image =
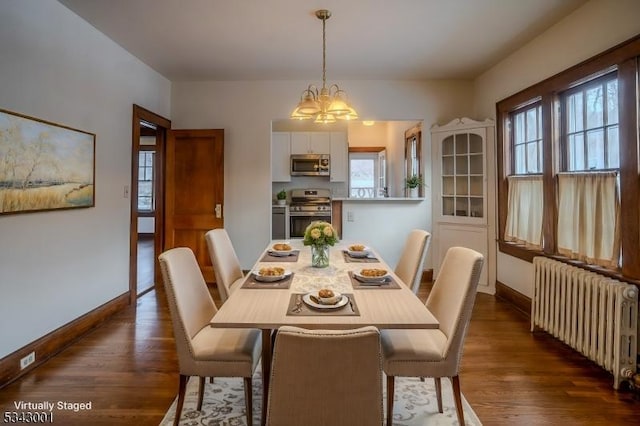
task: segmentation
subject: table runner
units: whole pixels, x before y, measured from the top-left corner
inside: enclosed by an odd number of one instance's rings
[[[349,303],[340,308],[321,310],[323,309],[314,308],[306,304],[302,299],[303,294],[299,293],[291,294],[287,310],[287,315],[290,316],[358,316],[360,315],[358,307],[353,294],[349,294],[343,293],[343,295],[349,298]],[[299,309],[295,309],[298,305]]]

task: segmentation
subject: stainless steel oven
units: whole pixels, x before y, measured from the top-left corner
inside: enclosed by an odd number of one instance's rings
[[[294,189],[291,193],[291,200],[289,216],[290,224],[290,238],[303,238],[305,230],[310,223],[314,221],[325,221],[331,223],[331,205],[330,190],[326,189]]]

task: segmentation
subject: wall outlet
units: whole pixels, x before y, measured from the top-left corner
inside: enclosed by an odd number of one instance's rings
[[[347,211],[347,221],[350,222],[354,222],[354,215],[352,211]]]
[[[125,184],[123,192],[123,196],[125,199],[129,197],[129,187],[130,186],[126,185]]]
[[[32,352],[25,356],[26,357],[21,358],[20,363],[21,370],[24,369],[30,365],[35,362],[35,353],[33,350]]]

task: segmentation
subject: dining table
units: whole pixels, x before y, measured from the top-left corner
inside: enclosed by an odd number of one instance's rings
[[[213,327],[226,328],[253,328],[262,330],[262,346],[261,351],[263,394],[263,404],[261,424],[265,425],[271,367],[272,347],[272,332],[285,324],[310,329],[350,329],[373,325],[379,329],[436,329],[439,325],[438,321],[425,305],[395,273],[374,249],[359,242],[341,241],[329,247],[329,264],[325,267],[312,267],[311,248],[304,245],[301,239],[286,241],[273,240],[263,251],[251,270],[246,274],[245,279],[222,305],[209,324]],[[338,303],[326,305],[316,297],[321,289],[327,289],[340,295]],[[265,268],[280,268],[285,271],[277,280],[266,280],[258,271]],[[382,280],[367,280],[365,269],[387,272]],[[348,249],[355,244],[365,245],[363,253],[355,253]],[[274,250],[275,244],[287,244],[289,250]]]

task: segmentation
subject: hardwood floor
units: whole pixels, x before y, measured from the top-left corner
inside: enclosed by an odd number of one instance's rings
[[[610,375],[571,349],[543,333],[530,334],[528,318],[505,303],[488,295],[479,293],[466,342],[461,375],[462,392],[485,425],[584,425],[639,424],[640,398],[632,392],[614,392]],[[3,411],[15,411],[14,401],[91,402],[91,409],[79,412],[54,410],[54,423],[66,425],[158,425],[177,392],[177,361],[168,311],[163,293],[152,291],[138,299],[138,303],[122,312],[26,376],[0,390],[0,406]],[[424,300],[428,290],[422,289],[420,295]],[[214,290],[214,299],[219,300]]]

